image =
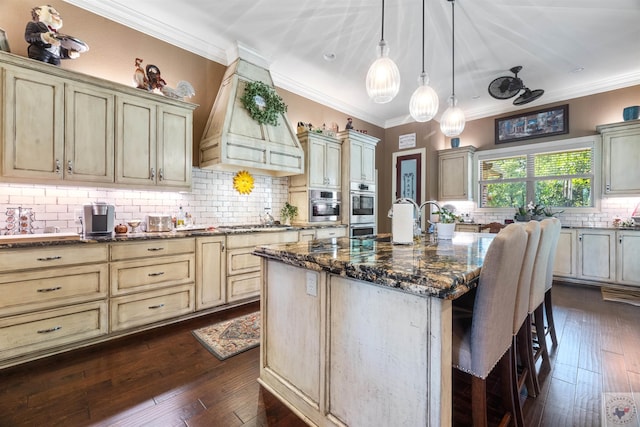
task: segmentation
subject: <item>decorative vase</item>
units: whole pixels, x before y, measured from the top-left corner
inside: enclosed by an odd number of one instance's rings
[[[438,222],[440,223],[436,223],[436,231],[438,240],[451,240],[454,234],[456,223],[442,223]]]
[[[455,138],[451,138],[451,139],[450,143],[452,148],[458,148],[460,143],[460,138],[456,137]]]
[[[640,116],[640,106],[630,106],[623,109],[623,119],[624,121],[635,120],[639,118]]]

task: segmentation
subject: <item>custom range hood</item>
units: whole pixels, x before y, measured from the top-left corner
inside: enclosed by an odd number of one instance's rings
[[[285,114],[279,115],[277,126],[261,124],[250,116],[240,100],[244,93],[246,84],[252,81],[260,81],[273,88],[273,83],[269,70],[239,57],[227,69],[204,131],[204,135],[200,143],[199,162],[201,168],[231,171],[246,169],[258,174],[276,176],[290,176],[304,173],[304,153],[295,133]]]

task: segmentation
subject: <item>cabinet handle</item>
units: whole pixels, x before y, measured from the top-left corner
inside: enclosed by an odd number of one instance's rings
[[[224,242],[221,246],[221,251],[224,252],[225,250],[225,246]]]
[[[152,247],[154,248],[149,248],[146,250],[153,252],[157,251],[161,251],[165,249],[162,247]]]
[[[623,236],[620,236],[619,239],[619,243],[622,244],[623,242]]]
[[[581,233],[578,237],[578,239],[581,243],[582,239],[582,237]]]
[[[159,170],[159,179],[160,181],[164,180],[163,170],[161,167]]]
[[[37,258],[37,261],[47,261],[58,260],[62,258],[61,256],[51,256],[49,257]]]
[[[43,334],[57,331],[58,330],[62,329],[62,327],[60,326],[56,326],[48,329],[40,330],[37,331],[38,334]]]
[[[151,306],[149,306],[148,309],[158,309],[164,307],[164,304],[162,303],[157,305]]]
[[[60,286],[56,286],[58,287],[48,288],[37,289],[37,292],[43,293],[47,292],[51,292],[61,290],[61,288]]]
[[[61,165],[59,159],[56,159],[55,161],[56,165],[55,168],[55,172],[56,174],[60,174],[61,170]]]
[[[152,181],[155,180],[155,168],[152,167],[150,171],[150,178]]]
[[[610,184],[607,184],[606,187],[606,192],[610,192]]]
[[[160,276],[164,274],[164,272],[158,272],[154,273],[148,273],[149,278],[150,277],[153,277]]]
[[[68,174],[73,174],[73,164],[71,160],[68,161],[67,170]]]

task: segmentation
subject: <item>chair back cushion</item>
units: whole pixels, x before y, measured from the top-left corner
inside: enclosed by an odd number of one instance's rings
[[[527,317],[528,313],[530,293],[530,289],[532,277],[533,268],[539,244],[541,229],[539,221],[530,221],[526,223],[525,230],[528,237],[522,268],[519,279],[516,300],[513,328],[513,335],[517,334],[521,326]]]
[[[464,361],[459,361],[461,366],[465,362],[469,373],[484,379],[510,346],[512,339],[512,322],[505,319],[513,319],[515,308],[515,301],[519,277],[527,243],[527,235],[523,227],[517,224],[511,224],[503,229],[493,240],[487,251],[480,274],[473,311],[470,339],[470,360]]]
[[[549,258],[549,262],[547,266],[547,273],[546,278],[545,291],[550,289],[552,285],[553,279],[553,270],[559,237],[561,229],[561,223],[559,219],[555,218],[551,218],[550,220],[553,224],[553,229],[552,233],[553,235],[550,252]]]

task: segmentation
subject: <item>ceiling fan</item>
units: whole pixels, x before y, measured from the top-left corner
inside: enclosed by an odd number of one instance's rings
[[[517,95],[521,90],[525,90],[520,96],[513,101],[513,105],[522,105],[534,101],[543,95],[544,90],[540,89],[531,90],[526,87],[518,75],[522,68],[522,66],[516,66],[509,69],[515,76],[502,76],[495,79],[489,84],[488,91],[492,97],[502,100],[511,98]]]

